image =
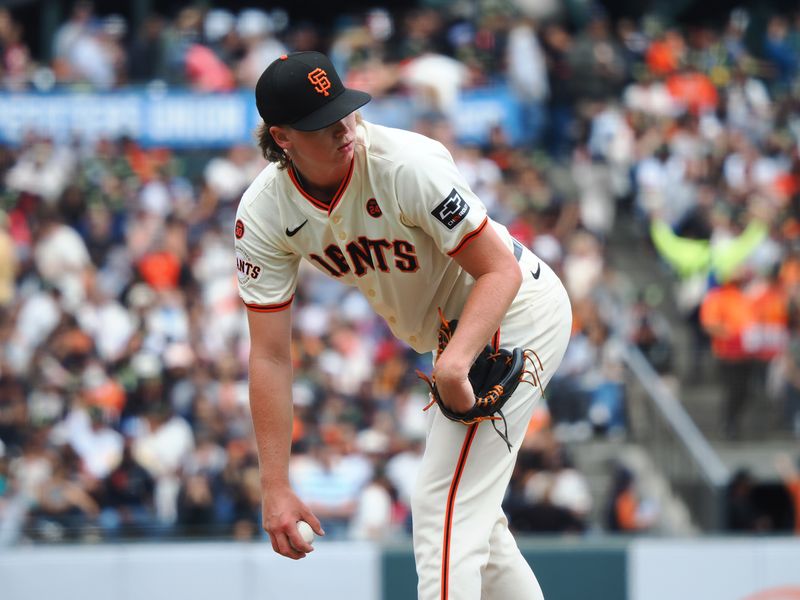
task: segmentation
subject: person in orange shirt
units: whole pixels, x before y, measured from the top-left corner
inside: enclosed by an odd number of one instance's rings
[[[751,349],[757,359],[766,363],[780,355],[786,347],[789,333],[789,298],[780,278],[778,268],[770,276],[758,282],[749,290],[756,324],[753,343],[757,346]]]
[[[686,107],[689,112],[696,115],[715,110],[719,103],[719,97],[716,88],[706,74],[692,68],[686,68],[666,78],[666,85],[667,89],[673,98]]]
[[[686,51],[686,45],[681,33],[675,30],[671,30],[664,33],[660,38],[653,41],[647,50],[645,56],[645,61],[651,72],[657,75],[662,76],[670,74],[678,70],[684,58]]]
[[[615,473],[607,509],[607,527],[609,531],[621,533],[635,533],[649,529],[655,522],[655,514],[647,510],[643,502],[641,502],[635,491],[635,481],[633,473],[627,468],[623,466],[618,466]]]
[[[709,291],[700,306],[700,322],[711,339],[712,351],[719,365],[721,383],[724,387],[724,432],[728,438],[738,437],[741,417],[751,393],[751,388],[758,365],[753,359],[753,350],[750,346],[754,343],[752,333],[757,322],[757,316],[752,299],[743,289],[748,275],[743,269],[739,269],[732,278],[722,285]]]

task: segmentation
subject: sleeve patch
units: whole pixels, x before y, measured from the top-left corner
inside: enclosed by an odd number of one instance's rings
[[[459,223],[461,223],[469,212],[470,206],[454,188],[444,200],[432,210],[431,214],[446,227],[450,230],[454,229]]]

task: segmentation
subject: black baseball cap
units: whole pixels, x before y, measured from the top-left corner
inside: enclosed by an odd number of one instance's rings
[[[255,91],[257,109],[263,120],[270,125],[287,125],[302,131],[313,131],[325,128],[353,112],[371,100],[369,93],[345,88],[331,61],[323,54],[311,51],[304,51],[281,56],[269,65],[258,80]]]

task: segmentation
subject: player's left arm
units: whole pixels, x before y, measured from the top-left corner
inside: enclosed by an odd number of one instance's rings
[[[498,329],[522,282],[522,274],[518,262],[492,226],[488,224],[482,231],[459,250],[453,259],[476,280],[469,294],[452,339],[437,360],[433,370],[433,376],[442,399],[453,411],[464,412],[474,405],[474,394],[468,379],[470,367],[477,356]]]

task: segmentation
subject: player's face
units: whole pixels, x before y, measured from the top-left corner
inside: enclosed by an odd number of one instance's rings
[[[285,136],[286,143],[284,147],[293,161],[308,168],[330,169],[340,166],[348,166],[353,157],[356,133],[356,116],[354,112],[339,121],[321,130],[309,132],[295,130],[290,128],[281,128]]]

